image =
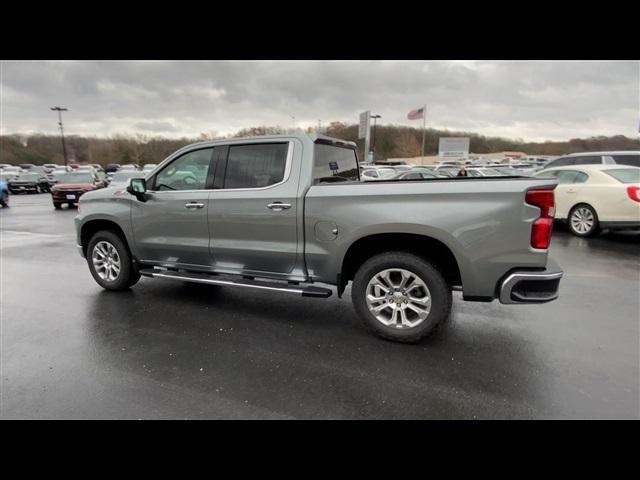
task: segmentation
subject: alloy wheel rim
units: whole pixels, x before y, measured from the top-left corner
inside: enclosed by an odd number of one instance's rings
[[[94,247],[92,254],[92,261],[96,272],[101,279],[108,281],[115,281],[119,276],[121,269],[120,257],[115,247],[110,242],[104,241],[99,241]]]
[[[383,270],[374,275],[368,283],[365,291],[367,307],[377,320],[385,326],[400,329],[414,328],[426,320],[431,310],[431,294],[425,282],[416,274],[408,270],[400,268],[393,268]]]
[[[572,227],[575,231],[579,233],[584,234],[590,231],[593,227],[595,219],[593,214],[588,208],[582,207],[575,210],[571,218],[571,223]]]

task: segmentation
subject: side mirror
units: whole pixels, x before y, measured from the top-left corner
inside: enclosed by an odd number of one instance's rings
[[[146,195],[146,180],[143,178],[132,178],[129,183],[126,189],[128,193],[132,194],[139,200],[144,202],[147,200]]]

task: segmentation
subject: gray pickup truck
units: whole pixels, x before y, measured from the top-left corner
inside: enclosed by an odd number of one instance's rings
[[[450,314],[453,290],[462,290],[463,300],[487,302],[497,299],[504,304],[549,302],[557,297],[562,270],[548,256],[553,216],[555,179],[511,177],[483,178],[467,177],[361,182],[355,143],[322,136],[297,134],[291,135],[228,139],[187,145],[167,158],[143,178],[132,179],[127,187],[98,189],[81,196],[76,220],[77,248],[86,260],[93,278],[106,290],[125,290],[144,276],[219,285],[287,292],[309,297],[330,297],[334,285],[340,298],[351,280],[354,307],[367,326],[381,337],[404,342],[416,342],[443,324]]]

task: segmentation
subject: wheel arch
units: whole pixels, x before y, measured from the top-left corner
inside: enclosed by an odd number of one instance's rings
[[[392,251],[403,251],[414,254],[426,260],[441,272],[449,286],[462,286],[462,274],[458,260],[450,247],[440,240],[428,235],[412,233],[378,233],[364,236],[354,241],[345,252],[337,280],[338,295],[341,295],[349,281],[354,279],[357,269],[368,259],[377,254]]]
[[[84,256],[86,257],[89,243],[92,237],[99,231],[106,230],[111,231],[121,237],[132,258],[134,258],[128,239],[124,231],[116,221],[98,218],[86,221],[81,227],[80,234],[80,240]]]
[[[591,203],[590,203],[586,201],[578,201],[568,209],[567,219],[569,219],[573,210],[582,205],[589,207],[593,210],[596,215],[596,216],[599,220],[598,212],[597,208]]]

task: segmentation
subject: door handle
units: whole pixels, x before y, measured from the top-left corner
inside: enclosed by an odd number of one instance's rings
[[[284,203],[280,202],[275,202],[267,204],[267,208],[277,211],[282,211],[282,210],[291,208],[291,204]]]
[[[200,209],[204,207],[204,203],[196,202],[190,202],[185,204],[185,208],[190,209]]]
[[[568,188],[567,193],[576,193],[576,190],[574,189],[569,189]]]

